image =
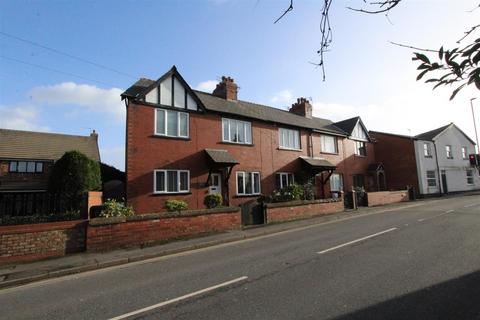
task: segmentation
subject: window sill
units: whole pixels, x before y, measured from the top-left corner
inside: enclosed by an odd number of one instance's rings
[[[239,146],[252,147],[254,146],[254,144],[248,143],[239,143],[226,141],[222,141],[218,143],[222,144],[233,145]]]
[[[185,195],[190,195],[193,193],[189,191],[190,192],[154,192],[150,195],[155,196],[168,196]]]
[[[180,137],[170,136],[155,134],[154,134],[149,137],[156,138],[167,139],[178,140],[189,141],[191,140],[190,137]]]
[[[336,153],[324,152],[321,151],[320,154],[333,155],[339,155],[339,154],[337,151]]]
[[[424,158],[432,158],[432,156],[430,155],[428,156],[424,156]]]
[[[354,154],[355,157],[364,158],[368,157],[366,155],[362,155]]]
[[[295,149],[280,147],[278,147],[277,150],[288,151],[301,152],[304,150],[300,149]]]

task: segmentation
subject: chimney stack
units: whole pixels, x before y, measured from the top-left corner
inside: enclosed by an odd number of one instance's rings
[[[221,82],[217,84],[215,90],[213,91],[213,95],[214,95],[221,98],[231,100],[237,100],[238,85],[237,87],[237,85],[231,77],[227,77],[223,76]]]
[[[309,101],[308,99],[301,97],[302,98],[298,98],[296,103],[292,104],[292,106],[289,110],[289,112],[308,118],[312,118],[312,106]]]
[[[90,134],[90,137],[92,137],[96,139],[98,139],[98,134],[94,128]]]

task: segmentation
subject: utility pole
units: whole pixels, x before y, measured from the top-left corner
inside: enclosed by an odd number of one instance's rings
[[[473,105],[473,100],[477,99],[475,98],[471,98],[470,100],[472,115],[474,126],[475,133],[476,139],[476,154],[480,153],[480,149],[478,135],[477,131],[475,115]]]

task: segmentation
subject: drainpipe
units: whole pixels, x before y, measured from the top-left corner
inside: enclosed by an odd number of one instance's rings
[[[442,195],[443,188],[442,186],[440,172],[438,160],[437,148],[434,140],[433,142],[435,154],[436,159],[437,173],[439,184],[439,195]]]

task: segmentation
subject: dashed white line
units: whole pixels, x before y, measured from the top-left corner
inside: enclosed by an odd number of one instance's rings
[[[450,213],[452,213],[456,211],[452,209],[450,210],[448,210],[440,214],[426,218],[422,218],[417,220],[418,222],[422,222],[428,220],[440,217]]]
[[[323,254],[340,248],[356,243],[375,237],[386,233],[391,232],[397,229],[395,226],[394,228],[393,228],[386,230],[358,239],[339,245],[336,246],[322,251],[316,252],[319,254]]]
[[[469,205],[465,205],[464,208],[468,208],[478,205],[476,204],[471,204]]]
[[[451,209],[453,210],[448,210],[445,212],[446,214],[454,212],[456,210]]]
[[[156,304],[140,309],[109,319],[110,320],[119,320],[124,319],[144,313],[174,303],[200,295],[229,285],[243,281],[247,280],[248,278],[247,276],[243,276],[238,278],[225,282],[197,291],[188,294],[169,300]]]

